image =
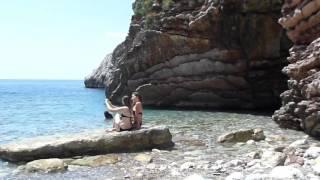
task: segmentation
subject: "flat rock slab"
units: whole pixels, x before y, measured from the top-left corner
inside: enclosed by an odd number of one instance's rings
[[[0,158],[11,162],[28,161],[51,158],[64,158],[87,155],[95,155],[111,153],[132,152],[136,152],[144,150],[150,150],[154,148],[162,149],[171,147],[175,144],[172,141],[172,135],[167,127],[154,127],[150,128],[146,128],[134,131],[112,132],[106,132],[103,130],[95,130],[76,134],[60,136],[40,137],[22,140],[17,142],[13,142],[8,144],[0,145]]]

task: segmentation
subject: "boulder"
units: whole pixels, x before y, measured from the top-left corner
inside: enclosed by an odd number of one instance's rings
[[[109,153],[128,152],[135,152],[145,150],[150,150],[153,148],[157,148],[162,149],[171,147],[175,144],[172,141],[172,136],[168,128],[164,127],[153,127],[134,131],[114,132],[110,132],[106,133],[103,129],[99,130],[93,130],[89,132],[60,136],[42,137],[27,139],[2,145],[0,145],[0,156],[2,159],[14,162],[21,161],[30,161],[38,159],[55,158],[66,158],[81,155],[96,155]]]
[[[241,130],[230,132],[218,137],[218,142],[222,143],[227,142],[246,142],[249,140],[253,140],[257,141],[264,140],[265,138],[263,131],[264,130],[258,129],[250,129],[244,130],[246,129],[241,129]]]
[[[65,164],[63,160],[55,158],[51,159],[43,159],[32,161],[26,164],[22,169],[28,172],[47,172],[45,173],[54,172],[63,171],[67,169],[67,165]]]
[[[297,164],[302,166],[304,163],[304,158],[299,156],[293,155],[288,155],[286,160],[284,164],[285,166],[293,164]]]
[[[267,167],[275,167],[280,165],[284,165],[286,159],[286,155],[285,154],[280,152],[268,151],[267,150],[263,152],[261,158],[262,164]]]

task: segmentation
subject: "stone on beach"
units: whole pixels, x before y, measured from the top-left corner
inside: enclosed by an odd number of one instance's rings
[[[22,170],[24,170],[28,172],[54,172],[63,171],[67,169],[67,165],[62,161],[64,160],[54,158],[52,159],[43,159],[32,161],[28,163],[24,166],[23,166]]]
[[[136,159],[134,160],[144,163],[148,163],[152,162],[152,156],[144,154],[139,154],[133,158]]]
[[[264,140],[265,138],[263,131],[264,130],[258,129],[246,129],[248,130],[241,129],[241,130],[230,132],[218,137],[218,142],[222,143],[227,142],[246,142],[249,140],[253,140],[257,141]]]
[[[319,155],[320,157],[320,147],[309,147],[311,148],[307,149],[304,155],[305,158],[314,159],[318,157]]]
[[[191,169],[195,167],[195,163],[191,162],[187,162],[185,163],[180,166],[180,170],[184,171],[183,170]]]
[[[275,167],[280,165],[284,165],[286,159],[286,155],[284,153],[271,151],[266,150],[266,151],[263,152],[262,155],[261,159],[264,166],[269,167]]]
[[[110,164],[114,164],[121,160],[121,158],[119,156],[115,155],[96,155],[98,156],[93,156],[85,157],[81,159],[77,159],[69,163],[73,165],[85,166],[96,167],[105,165]]]
[[[107,133],[102,130],[98,130],[70,135],[61,136],[43,137],[27,139],[3,145],[0,145],[0,158],[13,162],[26,161],[30,161],[39,159],[56,158],[66,158],[81,155],[96,155],[109,153],[126,152],[135,152],[145,150],[150,150],[154,148],[158,148],[160,149],[172,147],[174,144],[172,141],[172,136],[168,128],[164,127],[153,127],[135,131],[113,132]]]

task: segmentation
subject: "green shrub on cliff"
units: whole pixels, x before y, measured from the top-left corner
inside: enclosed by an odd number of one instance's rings
[[[136,0],[133,4],[133,8],[134,14],[140,16],[144,16],[148,14],[148,12],[150,12],[152,8],[153,0]]]
[[[171,0],[162,0],[162,8],[165,10],[169,10],[172,5],[173,5],[173,1]]]
[[[133,9],[135,16],[142,17],[143,21],[144,28],[149,29],[153,29],[158,26],[160,20],[158,16],[159,14],[159,10],[163,10],[165,11],[170,9],[174,3],[173,0],[136,0],[133,4]]]
[[[133,4],[133,10],[135,15],[140,16],[144,16],[148,15],[148,13],[152,11],[152,7],[155,0],[136,0]],[[171,6],[172,6],[174,2],[171,0],[160,0],[158,1],[161,5],[161,8],[164,10],[169,10]]]

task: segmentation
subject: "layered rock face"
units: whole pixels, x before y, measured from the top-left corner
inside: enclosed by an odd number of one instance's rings
[[[320,109],[320,74],[319,70],[320,64],[320,38],[318,38],[320,34],[320,1],[316,0],[306,0],[302,1],[298,0],[294,0],[290,1],[286,1],[282,11],[284,16],[279,21],[287,31],[289,37],[295,44],[290,50],[289,65],[283,69],[283,72],[291,78],[288,82],[289,90],[281,94],[282,102],[283,105],[280,110],[276,111],[273,118],[282,127],[303,130],[307,133],[313,136],[320,137],[320,120],[318,112]]]
[[[116,48],[108,62],[104,62],[95,74],[104,74],[100,77],[93,75],[86,80],[87,87],[94,87],[95,82],[104,82],[110,99],[115,102],[120,102],[120,97],[133,91],[138,91],[143,95],[144,105],[192,107],[229,108],[241,108],[248,109],[273,107],[279,103],[278,95],[286,88],[285,84],[286,78],[281,73],[281,69],[285,64],[289,42],[281,27],[277,22],[280,12],[282,1],[278,0],[229,0],[219,1],[197,0],[136,0],[133,7],[135,13],[132,18],[129,33],[125,41]],[[108,71],[108,76],[101,72]],[[102,67],[109,65],[109,69]]]

